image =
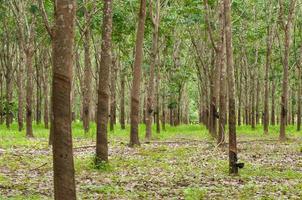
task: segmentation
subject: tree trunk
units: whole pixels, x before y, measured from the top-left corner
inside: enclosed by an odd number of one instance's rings
[[[301,129],[301,102],[302,104],[301,99],[301,94],[302,80],[301,80],[302,78],[301,73],[302,75],[301,70],[301,60],[300,63],[299,63],[297,68],[298,72],[298,83],[297,100],[297,105],[298,103],[297,110],[297,131],[300,131]]]
[[[6,104],[5,108],[6,112],[6,126],[9,130],[11,124],[13,120],[12,109],[13,93],[13,70],[11,64],[7,68],[5,77],[6,79]]]
[[[131,125],[130,142],[129,146],[134,147],[132,146],[139,145],[140,145],[138,133],[139,117],[140,101],[139,103],[140,97],[140,87],[141,71],[141,67],[143,60],[143,44],[145,28],[146,10],[146,0],[141,0],[140,3],[139,19],[136,38],[136,48],[134,65],[133,74],[133,81],[131,93]]]
[[[238,102],[238,117],[237,115],[238,119],[238,126],[241,126],[242,121],[240,120],[242,120],[241,115],[242,99],[242,83],[243,85],[242,80],[242,73],[240,73],[239,83],[239,87]]]
[[[89,25],[90,23],[90,16],[88,11],[86,7],[85,10],[85,21],[87,28],[85,29],[84,36],[84,65],[85,63],[84,72],[84,77],[83,98],[83,106],[82,104],[83,110],[82,109],[83,115],[82,114],[83,121],[83,125],[84,131],[86,134],[89,130],[90,126],[91,105],[92,91],[92,72],[90,54],[90,50],[91,46],[90,39],[91,38]],[[87,4],[87,0],[85,1]]]
[[[279,139],[282,141],[286,140],[286,132],[285,134],[286,125],[288,110],[288,78],[289,80],[288,73],[289,59],[290,51],[291,35],[292,23],[296,1],[297,0],[291,0],[290,7],[290,11],[289,13],[287,22],[284,28],[285,33],[284,44],[284,50],[283,71],[283,79],[282,88],[281,105],[280,126],[280,130]],[[280,3],[283,4],[283,2]],[[283,12],[282,15],[284,14]]]
[[[153,17],[152,10],[152,1],[150,1],[151,4],[150,9],[153,28],[152,45],[151,55],[150,62],[150,74],[148,86],[147,97],[146,119],[146,133],[145,137],[148,142],[151,138],[152,136],[152,117],[154,110],[154,91],[155,67],[157,54],[158,42],[158,35],[160,19],[159,13],[160,15],[160,0],[156,0],[156,13]]]
[[[271,125],[275,126],[274,125],[276,124],[275,117],[275,84],[273,80],[272,87],[272,94],[271,99],[272,97],[271,110]]]
[[[295,109],[295,92],[293,89],[292,93],[292,97],[291,106],[292,106],[291,113],[291,125],[293,125],[294,127],[295,123],[295,112],[296,114]]]
[[[268,27],[267,30],[267,48],[266,55],[265,74],[265,88],[264,107],[264,118],[263,122],[264,130],[264,134],[268,134],[269,118],[269,71],[271,63],[271,57],[272,39],[272,31],[270,27]]]
[[[0,125],[2,125],[4,121],[3,116],[3,106],[4,102],[3,91],[3,82],[4,84],[3,79],[3,75],[1,71],[0,74]]]
[[[260,88],[260,76],[259,69],[258,67],[257,71],[256,92],[256,104],[255,110],[256,114],[255,112],[256,117],[255,115],[256,119],[255,123],[257,126],[260,122],[261,115],[259,113],[260,96],[261,89]]]
[[[249,108],[248,93],[248,88],[249,90],[248,86],[248,82],[247,73],[245,76],[245,125],[248,125],[249,123]]]
[[[121,80],[121,95],[120,99],[121,97],[120,106],[120,119],[121,129],[125,130],[125,74],[124,69],[122,69],[120,74]]]
[[[255,95],[256,97],[255,92],[256,91],[255,84],[255,72],[251,72],[252,74],[251,83],[252,81],[251,86],[251,94],[250,92],[251,96],[251,128],[254,130],[256,127],[255,110]]]
[[[236,113],[235,90],[235,81],[233,61],[232,37],[232,32],[231,7],[230,0],[224,0],[224,6],[225,26],[226,48],[227,73],[228,78],[228,82],[229,110],[229,173],[234,175],[238,174],[237,159],[237,152],[236,129]]]
[[[289,85],[288,100],[288,105],[287,106],[288,110],[287,115],[286,126],[290,125],[291,119],[291,101],[290,101],[292,97],[292,91]]]
[[[170,126],[173,126],[174,125],[173,120],[174,116],[173,118],[173,108],[169,108],[170,112],[169,117],[170,121],[169,119],[170,122]]]
[[[39,124],[41,123],[41,117],[42,111],[41,113],[42,103],[42,90],[41,75],[42,77],[41,70],[41,66],[39,66],[36,62],[36,86],[37,84],[36,91],[36,123]]]
[[[48,77],[49,75],[47,63],[44,67],[43,83],[44,99],[44,126],[47,130],[49,127],[49,84],[48,86],[49,82]]]
[[[74,34],[74,25],[76,6],[75,0],[56,1],[55,17],[55,21],[53,43],[53,85],[52,89],[53,101],[53,158],[54,180],[54,196],[56,200],[75,200],[76,196],[74,172],[73,152],[71,130],[71,106],[70,99],[72,80],[73,56]]]
[[[97,116],[97,133],[96,156],[96,164],[101,164],[101,162],[108,162],[108,152],[107,129],[108,120],[109,104],[109,81],[110,67],[112,64],[111,55],[112,49],[111,51],[112,29],[112,0],[104,0],[103,16],[102,39],[102,43],[101,60],[99,72],[99,86],[98,93]]]
[[[162,130],[165,131],[166,131],[166,107],[165,102],[166,104],[165,100],[166,98],[165,89],[163,89],[162,102],[161,102],[162,104],[162,108],[161,106],[162,112],[162,120],[161,118],[162,126]],[[164,85],[163,87],[165,87]]]
[[[110,89],[110,131],[114,131],[116,108],[116,94],[115,90],[116,84],[115,79],[116,81],[116,68],[117,70],[116,63],[116,58],[113,58],[113,59],[110,72],[111,72],[110,76],[111,80]]]
[[[222,3],[221,8],[220,15],[221,31],[220,52],[221,55],[220,60],[221,58],[220,65],[220,81],[219,100],[219,117],[218,138],[217,142],[219,146],[223,146],[222,145],[225,141],[225,131],[226,117],[225,119],[226,113],[226,93],[227,88],[226,75],[225,54],[225,38],[224,19],[224,8]]]
[[[33,93],[33,78],[32,80],[33,75],[33,71],[32,60],[34,52],[33,41],[33,37],[32,40],[27,48],[25,53],[26,55],[26,64],[27,74],[26,93],[26,136],[29,137],[33,137],[32,123],[33,113],[32,107]],[[33,31],[32,34],[34,34]]]
[[[18,96],[18,130],[21,131],[22,131],[24,126],[23,123],[23,119],[24,111],[23,113],[24,107],[24,86],[23,88],[24,80],[24,76],[23,78],[24,72],[24,65],[26,65],[26,56],[24,52],[24,47],[25,49],[23,42],[20,42],[20,60],[19,69],[17,75]]]
[[[159,103],[160,99],[159,96],[160,98],[159,90],[160,84],[159,63],[158,64],[157,70],[156,83],[156,129],[157,133],[160,133],[160,101]]]

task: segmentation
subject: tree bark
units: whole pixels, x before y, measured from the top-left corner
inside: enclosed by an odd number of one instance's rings
[[[20,60],[19,69],[17,75],[18,96],[18,128],[19,132],[23,130],[24,125],[23,124],[23,119],[24,111],[23,113],[24,107],[24,85],[23,87],[24,81],[24,76],[23,78],[24,72],[24,66],[26,62],[26,56],[24,50],[25,49],[23,39],[20,39],[19,45],[20,49]],[[22,37],[21,35],[20,37]]]
[[[4,101],[3,92],[3,84],[4,86],[3,82],[4,84],[3,79],[3,75],[1,70],[0,75],[0,125],[2,125],[4,121],[3,116],[3,106],[4,102],[3,99]]]
[[[301,60],[297,67],[298,73],[298,83],[297,98],[298,102],[297,100],[298,107],[297,105],[297,131],[300,131],[301,129],[301,102],[302,104],[301,99],[301,95],[302,85],[301,66],[301,62],[302,60]],[[301,49],[302,51],[302,48]]]
[[[217,142],[219,146],[222,146],[225,141],[225,131],[226,117],[225,119],[226,113],[226,99],[227,85],[226,76],[227,70],[226,72],[225,57],[225,38],[224,19],[224,7],[222,3],[221,6],[220,17],[221,29],[221,35],[220,50],[221,58],[220,56],[221,61],[220,62],[220,81],[219,100],[219,117],[218,138]]]
[[[41,63],[36,63],[36,123],[39,124],[41,123],[41,117],[42,111],[41,113],[42,103],[42,86],[41,75],[42,77],[41,70],[41,66],[38,65]]]
[[[116,84],[116,77],[117,71],[116,73],[117,65],[117,59],[115,58],[113,58],[110,73],[111,82],[110,87],[110,131],[114,131],[115,120],[116,110],[116,90],[115,92]]]
[[[243,86],[242,77],[242,70],[239,75],[239,87],[238,102],[238,117],[237,115],[238,119],[238,126],[241,126],[242,120],[241,122],[242,118],[241,115],[242,95],[242,84]]]
[[[235,86],[235,82],[234,69],[233,60],[232,37],[232,28],[231,11],[231,7],[230,0],[224,0],[224,6],[225,26],[226,48],[227,73],[228,78],[229,112],[229,173],[234,175],[238,174],[237,159],[237,151],[236,130],[236,117]]]
[[[6,114],[6,126],[9,130],[11,124],[13,120],[12,112],[11,108],[13,99],[13,79],[12,81],[13,71],[12,67],[11,65],[7,67],[6,74]]]
[[[281,105],[280,126],[280,132],[279,137],[280,141],[282,141],[286,140],[286,131],[285,133],[287,119],[288,109],[288,78],[289,80],[288,74],[289,58],[290,52],[291,38],[291,34],[292,24],[294,13],[295,8],[296,0],[291,0],[290,4],[290,8],[287,21],[287,23],[283,26],[285,34],[284,43],[284,49],[283,70],[283,79],[282,88]],[[282,10],[283,7],[283,1],[280,0],[280,4]],[[284,15],[284,13],[281,13],[281,15]],[[279,11],[283,12],[283,10]]]
[[[111,56],[112,24],[112,0],[104,0],[103,17],[102,49],[101,54],[101,60],[99,72],[99,85],[98,94],[97,117],[97,133],[96,156],[96,164],[100,164],[102,162],[108,162],[108,147],[107,130],[109,106],[109,83],[110,67],[112,64]]]
[[[132,147],[136,145],[140,145],[138,133],[139,118],[140,100],[140,91],[141,67],[143,60],[143,44],[145,28],[146,10],[146,0],[141,0],[140,3],[139,19],[138,25],[136,39],[135,57],[133,73],[133,81],[131,93],[131,114],[130,112],[131,120],[131,126],[130,141],[129,146]]]
[[[90,40],[91,36],[90,29],[90,15],[86,7],[85,9],[85,25],[87,26],[84,33],[84,65],[85,63],[84,72],[84,77],[83,98],[83,116],[82,114],[83,120],[83,125],[84,131],[86,134],[89,130],[90,126],[91,103],[92,93],[92,72],[90,54],[91,45]]]
[[[120,75],[121,79],[120,77],[121,83],[121,94],[120,99],[121,97],[120,106],[120,119],[121,129],[125,130],[123,129],[127,128],[125,126],[125,73],[125,69],[122,69]]]
[[[295,123],[295,91],[293,88],[292,92],[291,105],[291,123],[290,121],[291,125],[293,125],[294,127]]]
[[[264,130],[264,134],[268,134],[269,118],[269,71],[271,63],[271,57],[272,39],[272,30],[269,25],[267,29],[267,48],[266,55],[265,74],[265,83],[264,88],[265,92],[264,101],[264,118],[263,122]]]
[[[271,93],[272,91],[271,98],[272,98],[271,101],[272,101],[271,104],[271,125],[275,126],[274,125],[276,124],[275,117],[275,84],[273,81],[272,85],[272,89]]]
[[[54,182],[54,196],[56,200],[75,200],[76,196],[74,172],[73,151],[72,143],[71,128],[72,117],[71,116],[71,106],[70,99],[72,80],[73,57],[74,31],[75,26],[74,24],[76,8],[76,0],[65,0],[63,1],[57,1],[55,8],[55,21],[53,43],[53,86],[52,90],[53,100],[53,156]]]
[[[44,99],[44,126],[47,130],[49,127],[49,84],[48,86],[49,82],[48,77],[49,75],[48,68],[47,64],[49,63],[45,63],[44,68],[43,83]]]
[[[157,72],[156,81],[156,129],[157,133],[160,133],[161,130],[160,125],[160,98],[159,88],[160,86],[160,77],[159,66],[160,66],[158,62]]]
[[[27,79],[26,88],[26,136],[29,137],[33,137],[32,123],[33,113],[32,107],[33,95],[33,78],[32,80],[33,74],[33,68],[32,61],[34,53],[34,31],[35,31],[33,27],[32,28],[30,31],[30,36],[29,41],[25,50],[26,60]]]
[[[152,21],[153,32],[152,41],[152,47],[150,61],[150,75],[149,79],[147,95],[146,120],[146,133],[145,137],[148,142],[151,139],[152,135],[152,116],[154,112],[154,89],[155,69],[156,60],[158,49],[157,51],[158,45],[158,35],[160,19],[160,0],[156,0],[156,13],[154,16],[152,13],[152,1],[150,1],[150,13]]]

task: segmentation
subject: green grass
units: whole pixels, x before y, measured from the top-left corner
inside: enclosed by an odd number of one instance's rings
[[[35,139],[29,139],[25,137],[25,130],[19,132],[17,124],[13,123],[10,129],[6,129],[5,125],[0,125],[0,141],[1,139],[0,147],[1,149],[16,147],[25,147],[46,148],[48,144],[49,129],[45,129],[43,124],[38,125],[34,124],[33,127],[33,131]],[[166,131],[162,131],[158,134],[156,131],[155,126],[153,126],[153,140],[162,140],[174,138],[201,139],[210,139],[207,129],[201,125],[181,125],[176,127],[172,127],[168,125],[166,127]],[[259,124],[254,130],[249,126],[243,126],[237,127],[237,132],[239,136],[257,137],[266,138],[273,138],[277,139],[279,132],[279,126],[269,126],[269,135],[264,137],[263,132],[263,127]],[[72,135],[75,140],[80,139],[89,139],[94,141],[96,136],[96,127],[95,123],[91,123],[89,132],[85,134],[82,127],[82,123],[78,122],[74,122],[72,125]],[[127,141],[129,137],[130,130],[130,126],[128,125],[125,130],[121,130],[120,125],[116,125],[114,131],[108,131],[109,136],[109,140],[113,139]],[[301,136],[302,134],[296,131],[296,126],[287,126],[287,135],[290,137],[294,137]],[[141,140],[144,141],[145,125],[141,124],[139,127],[139,135]]]
[[[45,129],[43,124],[38,125],[34,124],[33,129],[34,139],[29,139],[25,137],[25,130],[20,131],[19,133],[17,124],[13,123],[9,129],[7,129],[4,124],[0,126],[0,138],[1,142],[0,144],[0,148],[25,147],[29,147],[44,148],[48,145],[49,129]],[[176,137],[200,138],[204,138],[208,136],[208,133],[204,126],[196,125],[181,125],[177,127],[172,127],[167,125],[166,130],[161,132],[160,134],[156,133],[155,125],[153,128],[153,139],[157,140],[161,140]],[[82,123],[78,122],[72,123],[72,134],[74,139],[88,139],[95,140],[96,134],[96,125],[93,123],[91,123],[89,132],[85,134],[82,127]],[[109,139],[113,139],[128,140],[130,131],[130,126],[128,125],[125,130],[121,130],[120,125],[116,125],[114,131],[108,131]],[[145,129],[145,125],[140,124],[139,127],[139,135],[142,141],[144,140]]]
[[[74,158],[77,184],[78,188],[78,197],[82,199],[173,199],[178,196],[188,200],[224,198],[232,196],[236,199],[251,199],[256,193],[261,194],[258,199],[274,199],[271,195],[279,192],[281,196],[295,198],[292,194],[297,196],[302,195],[302,186],[300,182],[302,174],[297,168],[287,168],[282,163],[283,155],[287,155],[297,163],[297,155],[302,149],[300,142],[301,133],[296,131],[294,126],[288,126],[287,133],[291,140],[284,143],[275,142],[249,143],[239,144],[239,159],[245,163],[245,167],[240,172],[240,177],[230,177],[228,172],[227,149],[214,149],[215,143],[204,126],[196,125],[183,125],[176,127],[167,126],[167,130],[157,134],[154,126],[153,141],[169,141],[169,143],[160,142],[153,144],[144,144],[145,125],[139,125],[140,139],[143,145],[133,149],[127,147],[130,129],[129,125],[123,131],[118,124],[113,132],[108,131],[111,151],[109,161],[95,167],[94,160],[94,148],[76,150]],[[25,131],[18,132],[18,126],[14,123],[9,131],[5,126],[0,126],[0,170],[5,171],[0,176],[0,187],[12,187],[16,193],[7,197],[1,193],[7,190],[0,190],[0,200],[5,199],[19,200],[24,199],[48,199],[49,184],[45,188],[42,184],[51,182],[52,159],[51,150],[48,146],[48,137],[49,131],[41,125],[33,125],[35,139],[29,139],[25,137]],[[253,131],[250,126],[237,127],[238,141],[270,139],[278,140],[279,126],[270,127],[268,136],[263,135],[262,126],[258,126]],[[96,126],[92,123],[89,133],[84,134],[81,122],[77,122],[72,125],[74,147],[95,145],[95,138]],[[203,142],[189,143],[183,143],[192,139]],[[42,188],[42,193],[36,192],[37,188]],[[253,159],[254,154],[262,159]],[[262,160],[268,162],[262,164]]]
[[[201,200],[206,198],[204,197],[206,193],[206,191],[202,189],[198,188],[188,188],[184,190],[184,194],[185,200]]]

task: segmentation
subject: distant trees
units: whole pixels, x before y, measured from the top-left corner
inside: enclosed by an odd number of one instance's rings
[[[169,128],[167,121],[172,126],[194,123],[203,124],[216,141],[218,146],[224,146],[226,133],[229,135],[230,174],[238,173],[236,133],[236,126],[246,125],[256,130],[261,125],[266,136],[271,130],[269,125],[280,125],[280,141],[286,140],[286,126],[297,125],[297,131],[301,130],[301,91],[302,87],[301,74],[301,40],[301,13],[295,12],[298,7],[297,0],[278,0],[278,5],[272,0],[261,2],[247,1],[243,4],[229,0],[212,1],[204,0],[202,7],[194,1],[143,1],[104,0],[100,3],[94,0],[78,1],[79,5],[75,9],[75,1],[70,0],[54,1],[33,0],[23,1],[12,0],[1,3],[0,8],[0,123],[5,123],[9,129],[14,121],[18,124],[19,131],[23,131],[26,125],[26,135],[31,138],[36,133],[31,129],[35,119],[38,125],[43,118],[46,129],[50,127],[49,144],[54,144],[55,161],[56,191],[67,188],[73,195],[73,180],[69,180],[58,169],[73,170],[70,120],[79,121],[83,124],[83,133],[89,133],[91,122],[96,122],[96,165],[108,160],[108,148],[107,127],[114,133],[116,120],[124,131],[130,124],[130,147],[140,145],[139,132],[139,123],[146,125],[145,139],[148,143],[152,138],[152,128],[154,123],[158,133]],[[138,15],[132,11],[139,7]],[[78,27],[73,27],[75,19]],[[52,59],[53,67],[49,66]],[[228,131],[225,125],[228,121]],[[54,17],[47,18],[54,13]]]

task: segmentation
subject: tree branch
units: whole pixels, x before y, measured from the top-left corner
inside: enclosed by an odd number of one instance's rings
[[[38,0],[39,5],[41,13],[42,13],[42,17],[44,22],[44,25],[48,33],[52,40],[53,36],[53,31],[51,26],[50,25],[49,21],[45,8],[43,1],[44,0]]]

